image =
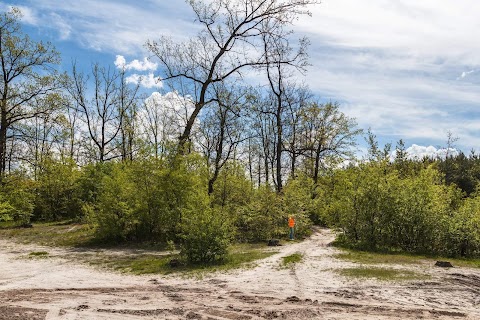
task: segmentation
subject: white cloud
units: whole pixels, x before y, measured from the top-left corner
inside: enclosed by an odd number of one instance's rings
[[[442,148],[438,149],[432,146],[421,146],[414,144],[412,146],[406,149],[407,154],[409,159],[418,160],[426,157],[431,159],[440,158],[444,158],[447,154],[450,156],[455,156],[459,154],[457,150],[453,148],[445,149],[447,148]]]
[[[52,27],[50,13],[54,13],[64,17],[68,17],[68,22],[72,26],[71,37],[84,47],[104,52],[121,52],[125,54],[136,54],[143,53],[146,41],[150,39],[157,39],[162,35],[174,35],[178,38],[184,37],[187,33],[195,32],[195,27],[192,27],[193,19],[192,13],[183,1],[173,1],[169,2],[163,1],[139,3],[135,2],[107,0],[100,1],[94,0],[70,1],[46,0],[39,1],[33,0],[24,0],[33,11],[48,14],[38,15],[37,25],[44,27]]]
[[[462,72],[462,73],[460,77],[462,79],[475,72],[475,70],[469,70],[471,71],[466,71]]]
[[[447,0],[439,2],[435,0],[407,0],[397,1],[371,0],[367,2],[354,0],[324,0],[321,5],[312,8],[313,14],[313,19],[303,19],[299,21],[299,29],[309,32],[313,35],[322,37],[331,44],[359,48],[386,48],[421,56],[456,58],[463,57],[463,61],[467,63],[474,61],[480,62],[480,57],[474,53],[480,49],[480,42],[471,40],[476,38],[476,31],[480,26],[478,18],[480,11],[480,2],[473,0],[463,0],[459,1]]]
[[[115,66],[120,69],[123,69],[126,65],[126,59],[121,55],[116,55],[116,60],[114,62]]]
[[[143,87],[148,89],[155,88],[162,88],[163,86],[162,82],[157,78],[159,77],[155,77],[153,73],[148,73],[150,74],[146,75],[133,74],[125,78],[127,83],[139,84]]]
[[[306,32],[311,42],[310,52],[312,67],[305,80],[322,98],[340,101],[344,112],[356,118],[362,128],[371,127],[378,137],[384,137],[393,143],[401,138],[424,145],[442,144],[449,130],[459,134],[459,147],[466,150],[478,144],[478,136],[480,121],[479,107],[480,95],[480,73],[471,71],[480,69],[480,41],[474,41],[480,28],[480,0],[401,0],[397,1],[379,0],[360,1],[356,0],[323,0],[321,4],[310,8],[313,13],[313,18],[304,16],[295,22],[298,35],[303,36]],[[170,35],[181,41],[198,30],[191,11],[184,1],[151,0],[141,4],[125,1],[103,0],[62,1],[54,0],[23,0],[30,9],[28,21],[47,27],[52,25],[51,17],[43,12],[55,12],[71,25],[70,39],[75,39],[85,47],[104,52],[117,52],[131,56],[144,54],[143,47],[147,39],[157,40],[160,35]],[[145,59],[128,62],[122,55],[123,61],[117,57],[118,65],[131,65],[131,70],[152,70]],[[145,75],[143,82],[152,88],[161,86],[152,75]],[[131,81],[140,81],[140,75],[132,75]]]
[[[125,58],[121,55],[117,55],[116,58],[115,62],[114,62],[116,67],[120,69],[130,70],[143,71],[153,71],[157,70],[158,66],[158,64],[150,61],[145,57],[142,62],[136,59],[132,61],[129,63],[127,63]]]
[[[55,13],[51,13],[51,16],[53,23],[57,28],[57,30],[60,36],[60,39],[63,40],[69,39],[72,32],[72,27],[59,15]]]

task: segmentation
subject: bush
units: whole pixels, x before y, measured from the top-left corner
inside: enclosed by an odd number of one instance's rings
[[[129,177],[128,170],[119,165],[114,167],[110,175],[104,176],[100,184],[97,201],[94,205],[86,204],[84,207],[88,222],[95,227],[97,236],[99,238],[106,241],[123,241],[129,239],[137,221],[134,216],[136,192],[135,186],[131,181]]]
[[[156,159],[145,159],[130,163],[109,164],[108,172],[102,174],[101,183],[96,187],[94,201],[93,203],[88,203],[83,207],[88,214],[88,221],[96,228],[98,236],[105,240],[122,241],[132,240],[141,241],[166,242],[170,240],[179,240],[183,211],[193,206],[196,201],[196,197],[199,192],[207,193],[206,180],[202,179],[202,168],[195,154],[165,161]]]
[[[231,240],[231,226],[228,218],[221,211],[212,209],[208,205],[207,201],[203,201],[203,204],[198,204],[193,208],[185,210],[181,226],[182,230],[181,236],[182,240],[181,250],[181,254],[186,257],[187,261],[191,263],[206,263],[224,260]]]
[[[70,161],[64,163],[48,159],[42,163],[42,170],[40,171],[36,185],[36,193],[34,215],[35,220],[56,221],[64,219],[81,219],[83,214],[78,183],[80,172],[74,162]]]
[[[266,186],[263,186],[255,191],[252,201],[246,205],[238,208],[234,214],[235,218],[235,226],[237,230],[237,240],[244,242],[253,242],[264,241],[273,238],[286,237],[288,233],[288,227],[287,222],[288,216],[282,211],[282,198],[278,197],[276,193]]]
[[[480,196],[476,195],[475,197],[466,199],[461,207],[450,218],[446,227],[445,238],[443,238],[444,247],[448,254],[453,256],[472,257],[480,257]]]
[[[13,221],[21,225],[25,225],[29,223],[34,208],[33,203],[34,196],[33,193],[33,182],[22,174],[18,172],[3,177],[3,182],[0,191],[0,221]]]
[[[336,225],[343,231],[341,239],[346,245],[364,249],[383,250],[401,250],[410,252],[435,253],[444,253],[446,247],[442,240],[446,225],[448,225],[451,213],[455,211],[460,195],[457,189],[444,185],[438,171],[433,168],[427,168],[415,175],[402,177],[386,162],[364,164],[357,168],[353,168],[339,173],[338,180],[333,196],[335,200],[330,209]]]

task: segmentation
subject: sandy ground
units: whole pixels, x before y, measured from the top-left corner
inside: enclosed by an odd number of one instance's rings
[[[115,273],[73,262],[75,256],[88,253],[71,250],[16,244],[0,239],[0,319],[226,319],[450,319],[480,319],[480,270],[465,268],[442,269],[427,263],[421,265],[395,266],[388,267],[411,270],[432,275],[428,281],[392,282],[379,282],[371,280],[354,280],[342,277],[334,270],[351,267],[356,264],[335,259],[336,249],[328,246],[335,236],[329,231],[318,229],[308,241],[278,247],[279,253],[258,262],[256,268],[236,270],[224,273],[214,273],[199,279],[157,276],[135,276]],[[304,254],[303,261],[289,268],[280,267],[281,258],[296,252]],[[46,259],[32,259],[27,257],[31,251],[48,251],[50,257]]]

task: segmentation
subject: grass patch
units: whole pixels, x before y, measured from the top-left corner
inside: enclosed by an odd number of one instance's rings
[[[424,274],[420,274],[412,271],[401,270],[397,270],[385,268],[377,268],[359,267],[354,268],[349,268],[337,270],[338,273],[344,276],[348,277],[368,279],[375,279],[383,281],[397,281],[420,280],[425,280],[430,278],[430,276]]]
[[[230,247],[229,252],[224,261],[209,264],[187,265],[184,262],[181,266],[173,268],[168,264],[171,259],[181,259],[178,255],[167,251],[167,245],[155,243],[128,243],[124,244],[102,243],[95,239],[94,230],[85,224],[72,223],[71,221],[50,223],[36,223],[30,228],[13,227],[9,225],[0,225],[0,238],[7,239],[21,243],[33,243],[45,246],[86,248],[82,254],[71,255],[73,259],[123,272],[128,272],[136,274],[158,274],[181,273],[190,274],[232,269],[252,266],[256,260],[262,259],[270,256],[278,252],[266,251],[265,243],[253,244],[235,244]],[[116,249],[145,249],[153,253],[131,253],[125,250],[125,254],[108,254],[108,251],[95,253],[92,249],[98,248]],[[47,256],[38,253],[29,256]]]
[[[303,259],[303,255],[300,253],[295,253],[288,256],[283,257],[282,260],[282,266],[287,267],[291,265],[299,262]]]
[[[44,251],[33,251],[35,252],[30,252],[29,256],[32,257],[46,257],[48,254],[48,252]]]
[[[417,254],[401,253],[381,253],[375,252],[357,251],[349,249],[342,249],[344,252],[334,255],[335,258],[363,264],[396,264],[403,265],[428,263],[434,265],[437,260],[452,262],[450,263],[457,267],[480,268],[480,259],[452,258],[448,258],[436,256],[429,256]]]
[[[189,265],[182,261],[180,256],[172,254],[164,255],[159,255],[147,254],[126,256],[98,254],[87,258],[86,262],[95,265],[105,267],[119,271],[136,274],[161,274],[165,275],[173,273],[182,273],[186,275],[200,275],[204,273],[234,269],[241,267],[250,267],[254,266],[254,261],[268,257],[278,252],[268,252],[258,248],[258,245],[241,244],[232,246],[225,260],[213,263]],[[178,259],[183,263],[177,267],[171,267],[169,263],[171,259]]]
[[[0,228],[0,237],[22,243],[34,243],[49,246],[68,246],[72,247],[93,245],[95,243],[93,230],[85,224],[78,224],[66,222],[57,222],[53,223],[34,223],[32,228],[10,227],[6,227]]]
[[[344,250],[343,252],[335,255],[334,257],[338,259],[365,264],[419,264],[424,257],[412,255],[404,254],[390,254],[360,251],[348,250]]]
[[[478,268],[480,269],[480,259],[476,259],[458,258],[446,258],[438,257],[434,259],[432,259],[432,263],[433,263],[438,260],[443,261],[447,261],[451,262],[454,267]]]

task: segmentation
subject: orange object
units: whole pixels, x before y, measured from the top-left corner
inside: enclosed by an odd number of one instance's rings
[[[295,226],[295,219],[293,217],[289,217],[288,224],[289,227],[292,228]]]

